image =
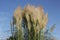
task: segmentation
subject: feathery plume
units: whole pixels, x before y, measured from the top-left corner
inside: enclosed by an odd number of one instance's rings
[[[14,17],[16,20],[16,25],[18,28],[19,29],[18,25],[19,26],[20,23],[21,25],[22,18],[21,14],[22,16],[21,12],[22,13],[20,6],[18,6],[17,10],[16,8],[14,13]]]

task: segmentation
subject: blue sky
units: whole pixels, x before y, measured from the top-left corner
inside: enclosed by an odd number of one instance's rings
[[[40,5],[44,8],[45,12],[48,12],[48,17],[49,21],[48,22],[48,26],[53,26],[51,25],[56,24],[56,28],[54,30],[52,34],[58,39],[56,40],[60,40],[60,34],[59,36],[60,32],[60,0],[0,0],[0,39],[3,38],[1,39],[5,38],[4,39],[8,37],[9,35],[10,37],[10,31],[7,30],[10,30],[10,21],[12,18],[15,8],[16,8],[20,5],[22,8],[28,4],[38,6]]]

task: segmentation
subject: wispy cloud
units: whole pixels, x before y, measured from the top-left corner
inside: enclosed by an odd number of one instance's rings
[[[11,17],[10,13],[6,12],[0,12],[0,38],[3,38],[1,39],[6,38],[10,35],[10,32],[6,32],[10,29],[10,21]]]

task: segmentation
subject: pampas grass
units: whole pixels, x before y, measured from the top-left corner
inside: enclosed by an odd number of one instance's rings
[[[42,7],[35,7],[36,6],[28,5],[23,10],[20,8],[20,6],[15,10],[15,12],[14,12],[14,17],[16,21],[15,21],[15,24],[18,32],[17,33],[18,33],[18,38],[17,38],[18,40],[24,40],[24,36],[22,35],[22,26],[21,25],[22,25],[22,20],[24,17],[27,23],[26,24],[28,29],[28,37],[27,38],[28,38],[28,40],[42,40],[44,37],[40,34],[43,33],[44,36],[44,32],[42,31],[46,27],[48,21],[48,15],[46,14],[44,15],[44,11]],[[19,36],[19,35],[21,35]],[[14,20],[13,21],[14,21]],[[23,39],[22,39],[23,38]],[[42,38],[42,39],[41,39]]]

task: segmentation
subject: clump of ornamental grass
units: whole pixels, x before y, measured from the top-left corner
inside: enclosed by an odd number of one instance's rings
[[[22,26],[22,21],[23,19],[26,20],[27,23],[26,23],[28,30],[28,38],[27,36],[28,40],[41,40],[42,40],[44,37],[42,37],[44,35],[43,29],[46,27],[48,20],[48,14],[44,14],[44,12],[43,8],[39,6],[40,7],[36,7],[31,5],[28,5],[23,8],[25,9],[21,9],[20,6],[15,10],[13,18],[15,19],[13,19],[15,26],[16,24],[16,28],[18,32],[17,31],[18,35],[18,38],[16,39],[20,40],[24,40],[24,35],[22,35],[22,28],[21,24]],[[41,38],[41,37],[43,38],[41,39]],[[15,20],[15,21],[14,22],[14,20]],[[43,35],[41,35],[41,34],[42,34]]]

